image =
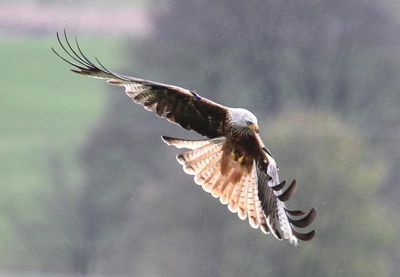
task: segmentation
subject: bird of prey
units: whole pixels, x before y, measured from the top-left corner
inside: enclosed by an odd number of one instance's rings
[[[298,210],[288,210],[285,203],[294,193],[297,187],[295,179],[288,187],[284,182],[279,181],[277,165],[270,152],[265,146],[260,136],[256,116],[246,109],[227,107],[200,96],[195,91],[175,86],[118,74],[109,70],[96,59],[97,65],[84,55],[76,39],[74,44],[70,43],[64,30],[64,40],[57,34],[58,41],[66,56],[62,56],[52,48],[55,54],[73,67],[72,71],[87,76],[106,80],[109,84],[124,87],[127,95],[136,103],[160,117],[177,124],[186,129],[194,131],[207,138],[196,140],[192,140],[163,136],[162,140],[168,145],[172,145],[178,148],[185,148],[190,150],[177,155],[177,160],[183,167],[184,172],[194,176],[194,181],[214,197],[219,199],[233,213],[237,213],[240,219],[248,219],[250,226],[267,234],[270,233],[279,240],[287,240],[297,247],[298,240],[309,241],[315,236],[315,230],[305,233],[298,230],[307,227],[313,222],[317,214],[313,207],[308,213]]]

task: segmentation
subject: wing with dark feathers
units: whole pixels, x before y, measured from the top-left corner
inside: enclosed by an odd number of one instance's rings
[[[299,230],[299,229],[308,227],[314,220],[316,216],[316,211],[313,207],[308,213],[298,210],[290,210],[286,208],[285,202],[291,198],[295,192],[297,187],[295,179],[288,187],[285,181],[279,183],[276,164],[272,157],[268,156],[271,160],[267,162],[260,158],[257,162],[258,196],[260,200],[262,208],[268,220],[268,224],[271,231],[278,239],[289,239],[293,244],[297,244],[297,239],[307,241],[311,240],[315,234],[314,230],[304,233]],[[296,239],[292,238],[294,236]]]
[[[88,76],[107,80],[108,83],[119,86],[124,86],[127,95],[136,103],[141,105],[147,110],[154,112],[160,117],[165,118],[171,122],[176,123],[188,130],[193,130],[202,135],[212,138],[225,135],[225,129],[228,112],[227,108],[221,105],[200,96],[196,92],[179,87],[122,75],[112,72],[106,68],[95,58],[97,64],[94,63],[84,55],[76,39],[73,47],[68,39],[64,30],[64,43],[60,38],[59,34],[57,33],[58,42],[69,59],[65,58],[52,48],[53,52],[63,60],[74,67],[73,72]]]

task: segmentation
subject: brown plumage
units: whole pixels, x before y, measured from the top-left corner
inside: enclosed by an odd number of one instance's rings
[[[264,145],[259,134],[256,117],[247,110],[235,108],[229,108],[202,97],[193,91],[179,87],[117,74],[107,69],[97,60],[97,66],[83,54],[76,40],[74,47],[69,42],[64,31],[64,43],[57,33],[57,38],[62,48],[72,60],[67,60],[52,48],[55,54],[75,68],[71,71],[84,75],[107,80],[109,84],[125,87],[126,94],[136,103],[160,117],[207,137],[202,140],[190,140],[167,137],[162,137],[165,143],[181,148],[186,148],[190,150],[177,155],[177,159],[187,174],[194,175],[194,181],[214,197],[219,199],[222,204],[227,205],[230,211],[237,214],[243,220],[247,218],[251,227],[260,228],[262,232],[267,233],[271,232],[277,239],[286,239],[296,246],[298,239],[306,241],[312,239],[316,232],[303,233],[296,229],[306,228],[312,223],[316,215],[315,209],[311,209],[307,214],[301,211],[287,209],[285,203],[294,193],[297,187],[295,180],[286,188],[286,182],[279,182],[278,171],[275,161]]]

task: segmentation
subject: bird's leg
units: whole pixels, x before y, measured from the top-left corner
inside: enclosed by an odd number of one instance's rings
[[[232,160],[237,161],[238,161],[238,157],[239,159],[238,154],[234,149],[233,149],[231,153],[231,156]]]
[[[231,153],[231,155],[232,159],[240,164],[242,164],[245,158],[246,157],[234,149]]]

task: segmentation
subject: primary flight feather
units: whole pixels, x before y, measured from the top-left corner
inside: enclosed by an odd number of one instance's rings
[[[260,229],[265,233],[271,233],[279,240],[287,240],[294,245],[298,245],[298,239],[305,241],[311,240],[315,234],[314,230],[303,234],[299,229],[307,227],[312,223],[316,215],[315,209],[311,209],[308,213],[298,210],[288,210],[284,204],[294,193],[297,187],[295,180],[287,187],[285,181],[280,182],[276,163],[262,141],[259,132],[257,119],[250,111],[239,108],[229,108],[202,97],[194,91],[175,86],[122,75],[112,72],[106,68],[96,59],[97,65],[87,58],[81,50],[77,41],[72,46],[64,31],[64,43],[57,32],[58,42],[67,56],[62,56],[52,48],[55,54],[74,67],[73,72],[96,78],[105,79],[109,84],[124,87],[127,95],[136,103],[159,116],[179,125],[188,130],[192,130],[208,138],[200,140],[191,140],[162,136],[163,141],[178,148],[185,148],[189,150],[176,156],[177,160],[183,167],[184,172],[194,176],[194,181],[214,197],[219,199],[221,203],[227,205],[230,211],[238,214],[239,218],[243,220],[247,218],[251,227]]]

